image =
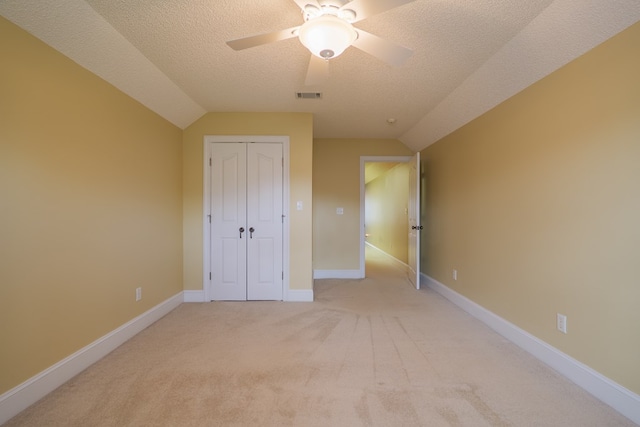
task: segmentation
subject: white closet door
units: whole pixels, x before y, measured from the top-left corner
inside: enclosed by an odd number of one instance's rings
[[[282,300],[283,294],[282,284],[283,280],[282,260],[283,208],[282,181],[283,177],[282,152],[282,145],[274,143],[255,143],[248,146],[247,193],[247,223],[249,234],[247,244],[248,263],[247,276],[247,299],[252,300]]]
[[[215,143],[212,150],[211,193],[211,210],[212,214],[211,233],[212,300],[283,300],[283,164],[282,143]]]
[[[246,224],[247,191],[246,178],[246,144],[236,143],[226,143],[222,144],[213,144],[211,171],[211,245],[212,291],[211,295],[213,300],[247,300],[246,278],[247,274],[246,240],[248,236]]]

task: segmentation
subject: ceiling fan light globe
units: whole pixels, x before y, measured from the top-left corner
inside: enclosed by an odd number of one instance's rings
[[[334,58],[338,56],[356,40],[357,34],[355,30],[351,24],[342,19],[332,15],[323,15],[305,22],[299,29],[299,39],[304,46],[315,56],[325,59]]]

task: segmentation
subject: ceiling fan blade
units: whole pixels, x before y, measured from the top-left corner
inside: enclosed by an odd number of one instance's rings
[[[356,18],[353,22],[357,22],[371,16],[403,5],[414,1],[416,0],[354,0],[347,3],[341,8],[352,10],[356,13]]]
[[[292,38],[297,36],[297,29],[300,27],[294,27],[277,31],[239,39],[227,41],[228,45],[235,50],[241,50],[278,41]]]
[[[364,31],[360,29],[356,29],[359,37],[354,41],[352,45],[357,48],[391,65],[400,66],[412,55],[413,51],[409,49]]]
[[[326,81],[329,75],[329,61],[318,57],[314,55],[311,55],[307,73],[305,81],[305,86],[311,86],[321,84]]]

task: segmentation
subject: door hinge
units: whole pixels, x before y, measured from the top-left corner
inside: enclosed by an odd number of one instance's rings
[[[209,165],[212,166],[212,158],[209,158]]]
[[[211,219],[212,217],[210,213],[208,216],[208,220],[210,224],[211,223]]]
[[[284,280],[284,273],[282,270],[282,280]]]
[[[212,278],[212,274],[210,271],[209,276],[209,280],[213,279]]]

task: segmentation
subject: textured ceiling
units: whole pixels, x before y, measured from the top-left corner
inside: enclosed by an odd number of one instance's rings
[[[206,112],[310,112],[314,114],[314,138],[397,138],[416,151],[423,148],[634,23],[640,20],[640,0],[418,0],[358,22],[354,26],[412,49],[415,53],[401,67],[393,67],[351,46],[343,55],[330,61],[330,78],[320,86],[303,86],[310,53],[294,38],[241,51],[229,49],[225,41],[300,25],[302,21],[300,9],[293,0],[118,0],[0,0],[1,14],[184,129]],[[322,100],[299,100],[294,97],[296,91],[322,91]],[[395,124],[388,124],[387,118],[396,118]]]

